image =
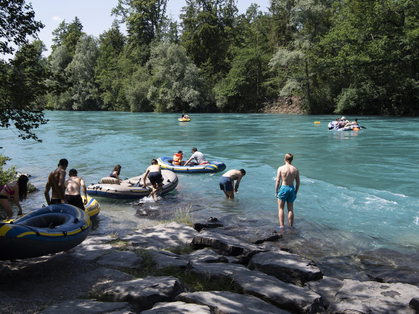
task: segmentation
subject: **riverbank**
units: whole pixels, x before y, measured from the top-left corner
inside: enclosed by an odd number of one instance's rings
[[[419,269],[393,269],[386,257],[401,258],[394,252],[379,250],[374,258],[365,254],[363,260],[365,280],[326,276],[317,262],[293,253],[293,248],[284,246],[285,240],[292,235],[293,229],[279,232],[274,229],[241,228],[227,225],[221,220],[213,219],[193,223],[193,229],[190,225],[174,222],[128,232],[123,238],[94,230],[83,243],[77,247],[75,254],[60,254],[11,262],[7,261],[0,262],[0,305],[3,313],[138,313],[156,306],[160,308],[146,313],[170,313],[195,308],[194,313],[277,313],[340,313],[344,310],[360,313],[413,313],[418,309],[419,281],[415,276]],[[336,257],[326,257],[332,264]]]
[[[293,96],[294,97],[286,98],[288,99],[283,99],[279,98],[272,103],[262,108],[262,112],[264,113],[287,114],[305,114],[301,98]]]

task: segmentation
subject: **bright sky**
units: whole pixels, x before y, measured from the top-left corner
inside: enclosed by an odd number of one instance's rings
[[[32,7],[35,12],[35,20],[42,22],[45,26],[39,34],[39,37],[44,43],[49,51],[44,54],[49,55],[53,37],[52,33],[58,26],[64,19],[68,24],[77,16],[80,20],[83,26],[83,31],[87,34],[97,37],[105,31],[111,28],[115,16],[111,16],[111,10],[118,5],[118,0],[26,0],[27,3],[32,3]],[[248,7],[253,3],[258,3],[260,10],[266,12],[271,0],[237,0],[237,5],[240,13],[245,13]],[[168,0],[167,15],[174,19],[178,19],[182,7],[186,5],[186,0]]]

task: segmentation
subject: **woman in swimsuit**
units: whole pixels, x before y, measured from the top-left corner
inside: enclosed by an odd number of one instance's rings
[[[120,183],[122,181],[119,177],[121,171],[121,167],[122,166],[118,165],[117,166],[116,165],[111,173],[110,173],[109,177],[112,177],[118,179]]]
[[[10,196],[13,195],[15,204],[19,208],[18,215],[22,215],[22,209],[19,200],[22,201],[26,199],[27,193],[27,189],[28,177],[25,175],[21,175],[17,181],[13,181],[3,186],[0,192],[0,206],[6,211],[7,215],[7,219],[11,219],[13,215]]]

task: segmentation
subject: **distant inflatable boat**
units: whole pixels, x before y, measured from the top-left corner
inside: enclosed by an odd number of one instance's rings
[[[337,125],[337,121],[332,121],[328,123],[328,126],[329,130],[340,131],[358,131],[361,129],[366,128],[355,124],[350,125],[340,128]]]
[[[100,183],[91,185],[87,187],[87,193],[92,196],[121,199],[139,199],[150,195],[152,190],[151,183],[147,177],[145,187],[143,181],[143,175],[139,176],[124,180],[120,183],[116,178],[106,177],[102,178]],[[162,170],[163,182],[162,192],[159,194],[165,194],[170,192],[175,189],[178,184],[178,178],[176,174],[170,171]]]
[[[19,259],[35,257],[66,251],[76,246],[85,240],[91,230],[92,225],[88,213],[77,207],[66,204],[54,204],[42,208],[36,209],[20,217],[0,222],[0,260]]]
[[[216,161],[208,162],[210,163],[200,165],[188,166],[173,165],[172,163],[173,159],[170,157],[161,157],[157,159],[161,168],[164,169],[170,170],[174,172],[181,173],[202,173],[217,172],[222,171],[226,169],[226,165],[224,163]]]
[[[190,118],[184,119],[186,118],[178,118],[178,121],[181,122],[189,122],[192,120]]]

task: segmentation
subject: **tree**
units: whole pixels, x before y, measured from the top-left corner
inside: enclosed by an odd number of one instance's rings
[[[102,101],[102,105],[101,109],[113,110],[115,108],[124,107],[126,102],[126,98],[122,96],[123,92],[123,74],[119,65],[119,61],[126,45],[126,39],[120,30],[118,24],[114,23],[111,29],[105,32],[99,36],[99,55],[97,60],[97,64],[95,68],[95,80],[99,87],[99,96]]]
[[[152,85],[149,91],[148,98],[154,106],[156,111],[190,110],[196,108],[203,107],[204,101],[202,94],[202,82],[199,70],[187,56],[185,49],[176,44],[162,43],[152,49],[152,54],[150,60],[147,64],[152,74]]]
[[[166,10],[168,0],[118,0],[118,6],[112,10],[112,14],[118,16],[122,16],[122,22],[126,22],[128,37],[128,48],[130,51],[133,58],[137,58],[136,62],[143,65],[147,62],[150,54],[150,44],[154,41],[159,41],[162,37],[162,30],[167,23]],[[139,52],[140,49],[142,55],[134,54],[133,52]]]
[[[71,23],[66,23],[65,20],[61,22],[57,29],[54,30],[52,34],[54,35],[53,39],[54,45],[52,45],[52,51],[54,52],[57,48],[61,46],[65,46],[70,56],[73,57],[75,53],[77,44],[81,36],[86,34],[82,33],[83,26],[79,18],[78,19],[77,15]]]
[[[36,73],[41,74],[39,71],[39,45],[37,51],[36,44],[26,47],[28,43],[27,37],[34,36],[44,25],[40,22],[34,20],[35,13],[30,4],[26,5],[24,0],[0,0],[0,52],[3,56],[13,53],[16,49],[12,46],[14,45],[22,50],[16,55],[13,62],[6,62],[4,59],[0,60],[0,119],[1,127],[8,128],[14,125],[20,132],[19,137],[23,139],[31,138],[37,140],[38,138],[32,130],[47,122],[42,111],[38,110],[34,104],[36,99],[45,92],[42,82],[44,76],[36,77]],[[28,87],[31,93],[28,93]]]
[[[72,110],[97,110],[98,108],[97,100],[99,99],[97,85],[94,80],[95,79],[94,75],[98,51],[96,40],[91,36],[82,36],[78,42],[74,56],[71,62],[65,70],[67,72],[68,78],[71,84],[70,92],[72,100]]]

